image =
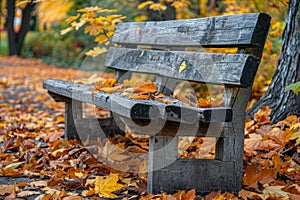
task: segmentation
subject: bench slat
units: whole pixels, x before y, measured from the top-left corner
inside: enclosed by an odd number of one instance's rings
[[[161,169],[154,171],[154,176],[152,180],[157,186],[157,188],[163,188],[171,193],[174,193],[181,189],[185,189],[187,190],[195,188],[198,191],[206,192],[210,192],[208,188],[217,188],[226,191],[230,191],[234,188],[237,192],[242,188],[237,188],[237,184],[235,178],[236,174],[237,174],[235,162],[224,162],[217,160],[191,159],[179,159],[171,164]],[[154,190],[154,192],[159,192],[159,190]]]
[[[173,105],[170,105],[153,100],[138,100],[120,96],[119,93],[110,94],[102,92],[92,92],[91,90],[93,86],[78,84],[74,84],[66,81],[49,79],[43,82],[43,87],[50,92],[68,98],[93,104],[108,109],[121,115],[121,116],[135,120],[166,120],[194,124],[197,120],[200,122],[226,122],[231,121],[232,115],[231,108],[222,107],[208,108],[199,108],[184,106],[182,106],[180,101]]]
[[[241,46],[256,46],[263,47],[267,35],[270,22],[270,16],[263,13],[249,13],[251,14],[246,14],[223,16],[219,16],[207,18],[201,18],[184,20],[152,22],[126,22],[118,24],[112,40],[113,42],[127,45],[141,45],[176,46],[201,46],[206,47],[217,46],[221,47],[234,46],[238,47]]]
[[[112,68],[122,70],[126,70],[134,72],[146,73],[150,73],[173,78],[204,83],[221,84],[244,87],[251,86],[254,77],[260,60],[250,55],[240,54],[210,54],[202,52],[171,51],[149,50],[110,47],[106,58],[105,65]]]

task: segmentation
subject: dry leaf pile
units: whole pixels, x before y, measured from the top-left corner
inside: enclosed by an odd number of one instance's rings
[[[300,178],[300,119],[296,116],[290,116],[286,119],[270,126],[269,109],[263,108],[255,115],[255,119],[246,121],[243,187],[239,194],[223,193],[215,190],[203,197],[196,195],[196,190],[179,191],[175,194],[167,194],[163,192],[159,194],[145,194],[147,182],[146,174],[120,172],[101,163],[89,152],[85,146],[76,141],[67,140],[62,138],[64,130],[64,105],[53,101],[42,88],[43,79],[52,78],[70,80],[76,79],[76,71],[71,69],[59,69],[44,64],[37,60],[25,60],[15,57],[8,58],[1,57],[0,68],[0,199],[99,199],[108,198],[131,199],[170,199],[174,200],[211,199],[300,199],[300,190],[299,186]],[[147,167],[146,159],[138,157],[131,163],[129,158],[123,151],[143,154],[147,154],[148,146],[148,139],[129,134],[128,135],[115,137],[110,140],[97,141],[96,145],[103,160],[119,163],[125,167],[139,167],[141,171]],[[182,152],[183,157],[196,157],[192,149],[202,153],[203,149],[208,152],[207,157],[210,157],[212,149],[212,141],[195,138],[194,143]],[[131,85],[137,94],[148,95],[154,91],[153,83],[144,83],[150,85]],[[104,82],[100,90],[104,88],[114,88],[114,80],[107,77]],[[184,139],[182,145],[184,150],[190,141]]]

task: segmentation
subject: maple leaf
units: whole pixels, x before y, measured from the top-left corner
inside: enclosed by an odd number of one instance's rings
[[[142,9],[147,6],[150,5],[154,4],[154,2],[152,1],[146,1],[144,2],[140,4],[139,4],[137,8],[140,9]]]
[[[101,157],[105,158],[107,160],[112,162],[115,161],[123,161],[130,157],[129,156],[122,153],[127,152],[127,151],[121,149],[120,146],[121,144],[116,145],[111,142],[108,140],[103,148],[100,147],[99,149],[99,153]]]
[[[265,150],[278,149],[282,147],[281,145],[275,143],[271,140],[263,140],[262,136],[257,134],[251,134],[250,133],[249,138],[245,139],[245,149],[252,151],[257,150]]]
[[[97,24],[93,23],[91,23],[91,25],[86,26],[85,29],[84,33],[86,33],[84,34],[88,33],[92,36],[93,36],[97,35],[103,31],[103,28]]]
[[[98,42],[96,43],[101,44],[107,41],[108,39],[109,38],[105,35],[100,35],[95,38],[95,42]]]
[[[107,52],[107,49],[105,47],[99,48],[101,47],[94,47],[93,49],[86,52],[86,55],[89,56],[95,57],[99,55]]]
[[[119,179],[119,175],[117,174],[110,174],[105,180],[102,176],[97,176],[95,182],[95,193],[99,195],[99,197],[112,198],[116,198],[117,196],[111,192],[114,192],[121,189],[123,186],[123,185],[118,183]]]

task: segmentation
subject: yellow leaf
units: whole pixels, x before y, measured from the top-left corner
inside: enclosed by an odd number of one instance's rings
[[[93,36],[97,35],[103,31],[103,30],[102,26],[97,25],[99,24],[91,23],[92,24],[85,27],[85,34],[88,33]]]
[[[137,8],[139,9],[143,9],[145,7],[154,3],[153,1],[148,1],[144,2],[140,4],[139,4]]]
[[[187,62],[183,61],[180,66],[179,69],[180,74],[182,71],[186,69],[186,63]]]
[[[20,166],[20,165],[24,163],[25,162],[16,162],[18,163],[13,163],[6,166],[4,169],[15,169]]]
[[[74,21],[79,18],[80,14],[75,15],[77,16],[72,16],[68,17],[66,21],[69,23],[73,22]]]
[[[95,57],[99,55],[107,52],[107,50],[104,46],[103,48],[98,47],[94,47],[93,50],[90,50],[87,52],[86,53],[87,56],[91,56]]]
[[[289,136],[289,140],[296,140],[296,145],[300,144],[300,123],[297,123],[293,125],[290,127],[290,130],[296,131],[295,132],[290,134]]]
[[[68,27],[68,28],[61,30],[60,34],[61,32],[61,35],[63,35],[75,29],[72,27]]]
[[[95,42],[98,42],[96,43],[101,44],[107,41],[108,39],[109,38],[105,35],[100,35],[95,38]]]
[[[149,8],[152,10],[165,10],[168,8],[166,6],[160,3],[153,3],[155,4],[151,4]]]
[[[291,140],[294,140],[300,138],[300,131],[297,132],[293,133],[289,136],[290,141]]]
[[[300,130],[300,122],[298,123],[297,123],[291,126],[290,129],[294,130],[298,130],[296,129]]]
[[[77,30],[79,30],[79,28],[81,28],[86,22],[86,21],[81,19],[79,22],[77,22],[75,21],[70,24]]]
[[[102,176],[97,176],[95,182],[95,193],[99,195],[99,197],[110,198],[116,198],[117,196],[111,192],[114,192],[121,189],[123,186],[123,185],[118,183],[119,179],[119,178],[118,174],[110,174],[105,180]]]
[[[78,172],[76,172],[74,173],[76,177],[81,178],[85,175],[81,172],[76,173]]]

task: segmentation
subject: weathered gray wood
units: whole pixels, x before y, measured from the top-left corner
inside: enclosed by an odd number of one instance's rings
[[[269,15],[262,13],[251,14],[247,14],[224,16],[219,16],[207,18],[203,18],[173,21],[151,22],[142,22],[138,23],[134,22],[127,22],[118,24],[114,35],[112,41],[121,44],[143,44],[147,45],[174,46],[218,46],[223,47],[244,46],[248,45],[253,46],[263,46],[269,29],[270,19]]]
[[[44,88],[50,92],[63,97],[67,99],[71,99],[96,105],[110,110],[124,117],[139,120],[160,120],[162,119],[172,121],[182,122],[191,124],[196,122],[197,119],[200,122],[226,122],[231,121],[232,115],[231,108],[227,107],[205,108],[198,108],[184,105],[184,102],[174,99],[174,104],[170,105],[153,100],[136,100],[121,96],[120,93],[116,93],[110,94],[102,92],[92,92],[90,88],[94,87],[80,84],[74,84],[66,81],[49,79],[44,82]]]
[[[105,65],[115,69],[125,69],[132,72],[149,73],[173,78],[206,83],[232,85],[248,87],[252,82],[259,64],[259,59],[245,54],[211,54],[200,52],[170,51],[148,50],[121,48],[110,47],[106,58]],[[180,67],[184,65],[186,67]]]
[[[124,124],[123,126],[119,123],[117,124],[114,118],[105,118],[101,119],[93,118],[81,118],[83,119],[78,119],[74,120],[76,129],[79,136],[79,139],[84,142],[88,139],[92,140],[96,140],[99,138],[103,138],[112,137],[115,135],[125,135],[124,130]]]
[[[65,137],[69,139],[75,139],[80,140],[77,130],[77,128],[75,124],[75,120],[80,120],[82,117],[82,102],[76,101],[77,100],[73,100],[70,102],[66,102],[65,105]]]
[[[210,192],[213,190],[232,191],[237,192],[241,189],[237,185],[236,173],[240,173],[235,171],[235,162],[227,162],[215,160],[189,159],[179,159],[170,165],[162,169],[156,171],[153,176],[152,180],[156,183],[153,185],[152,190],[148,190],[148,192],[155,193],[159,193],[161,190],[166,191],[169,193],[174,193],[180,190],[196,189],[196,191],[206,192]]]
[[[168,166],[177,160],[178,156],[178,139],[177,137],[167,136],[153,136],[149,138],[149,151],[148,156],[149,154],[148,167],[148,184],[147,189],[148,193],[153,193],[153,191],[156,191],[157,183],[156,181],[157,177],[157,173],[159,173],[159,170],[167,166]]]
[[[235,143],[235,138],[221,137],[219,137],[216,144],[216,155],[215,159],[223,161],[234,161],[235,154],[235,150],[234,148],[236,144]]]
[[[119,81],[117,82],[121,83],[125,80],[127,79],[129,80],[131,78],[132,74],[131,72],[124,70],[116,70],[114,74],[114,77]]]
[[[168,95],[172,94],[176,84],[177,79],[202,83],[225,84],[223,99],[225,107],[207,108],[192,107],[183,102],[170,97],[173,104],[167,104],[152,100],[136,100],[123,97],[120,93],[108,94],[101,92],[91,93],[92,86],[75,84],[57,80],[46,80],[43,86],[56,100],[66,102],[66,132],[79,133],[83,131],[91,132],[93,136],[98,137],[100,127],[106,127],[109,132],[114,131],[114,125],[120,126],[116,130],[124,130],[125,124],[136,133],[150,135],[149,148],[149,154],[148,193],[159,193],[161,189],[169,193],[177,192],[179,190],[195,188],[199,192],[209,192],[213,190],[233,191],[238,192],[242,187],[243,150],[244,142],[244,126],[245,110],[251,91],[254,78],[262,53],[263,48],[270,24],[270,17],[262,13],[257,13],[196,19],[160,22],[119,23],[112,41],[119,44],[123,47],[110,47],[105,64],[116,70],[115,76],[120,82],[130,77],[132,72],[138,72],[156,74],[158,91]],[[177,136],[200,136],[213,137],[217,139],[215,160],[187,159],[178,159]],[[110,110],[114,123],[108,123],[106,119],[99,126],[99,121],[95,119],[81,119],[80,102],[91,103]],[[205,47],[238,47],[237,54],[212,54],[197,52],[187,52],[185,47],[201,47],[201,45]],[[101,134],[106,131],[100,129]]]

